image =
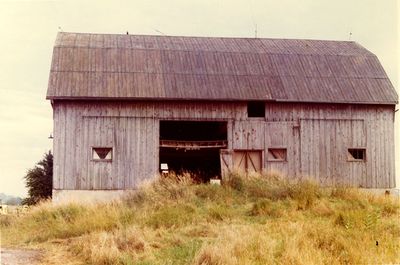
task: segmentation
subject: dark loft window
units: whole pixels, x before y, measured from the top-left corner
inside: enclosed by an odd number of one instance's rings
[[[366,150],[363,148],[350,148],[352,149],[348,149],[348,160],[351,161],[365,161],[366,154],[365,153]]]
[[[92,150],[92,159],[96,161],[111,161],[112,159],[112,148],[108,147],[93,147]]]
[[[270,161],[287,161],[287,149],[285,148],[268,148],[267,160]]]
[[[248,102],[247,105],[247,109],[248,117],[257,117],[264,118],[265,116],[265,103],[263,102]]]

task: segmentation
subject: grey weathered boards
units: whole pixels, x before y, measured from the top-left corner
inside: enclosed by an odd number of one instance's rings
[[[135,188],[142,180],[154,177],[159,171],[159,120],[226,120],[228,124],[228,150],[263,150],[263,168],[278,170],[294,177],[308,175],[327,184],[341,182],[364,187],[391,187],[395,186],[394,163],[394,137],[393,120],[394,110],[393,106],[338,105],[266,103],[266,118],[248,118],[245,102],[232,103],[222,102],[215,103],[167,102],[82,102],[60,101],[53,104],[55,121],[54,134],[54,189],[120,189]],[[91,160],[91,150],[93,146],[113,146],[114,157],[112,162],[97,162]],[[287,158],[283,161],[269,161],[267,157],[268,148],[287,148]],[[348,148],[366,148],[366,161],[348,161]]]
[[[141,183],[156,176],[160,170],[160,121],[218,122],[225,126],[227,139],[215,139],[227,144],[226,148],[220,148],[218,160],[223,175],[233,169],[252,171],[263,170],[277,170],[292,178],[311,177],[324,184],[346,183],[356,187],[387,188],[395,186],[394,152],[394,110],[398,99],[394,89],[376,57],[364,48],[353,42],[224,38],[205,38],[59,33],[54,51],[47,98],[51,100],[54,113],[54,190],[117,190],[134,189]],[[190,139],[190,144],[196,150],[196,140]]]

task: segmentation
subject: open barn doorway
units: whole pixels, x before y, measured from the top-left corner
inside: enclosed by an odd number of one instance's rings
[[[187,172],[195,173],[199,181],[205,182],[214,177],[220,177],[221,173],[220,156],[220,149],[227,149],[227,122],[211,121],[160,121],[160,171],[167,166],[168,170],[178,173]]]

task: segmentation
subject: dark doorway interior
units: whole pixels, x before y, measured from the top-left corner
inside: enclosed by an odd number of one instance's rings
[[[169,170],[179,173],[186,171],[197,173],[200,181],[207,181],[213,177],[220,176],[220,160],[219,153],[220,149],[225,149],[227,144],[227,122],[185,121],[160,121],[160,163],[167,163]]]

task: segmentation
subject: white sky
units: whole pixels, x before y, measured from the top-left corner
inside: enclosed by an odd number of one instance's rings
[[[52,141],[47,138],[52,131],[52,110],[49,102],[45,100],[53,44],[59,28],[67,32],[123,33],[128,31],[132,34],[156,34],[160,31],[167,35],[253,37],[256,23],[258,30],[258,37],[349,40],[349,32],[352,31],[352,40],[356,41],[377,55],[397,90],[399,79],[399,25],[398,16],[400,9],[396,0],[296,0],[178,0],[116,1],[54,0],[50,1],[32,0],[0,0],[0,193],[26,196],[23,177],[27,170],[35,165],[52,145]],[[397,137],[396,166],[399,173],[400,164],[400,136],[399,120],[397,116],[396,121]],[[398,186],[400,182],[398,173]]]

